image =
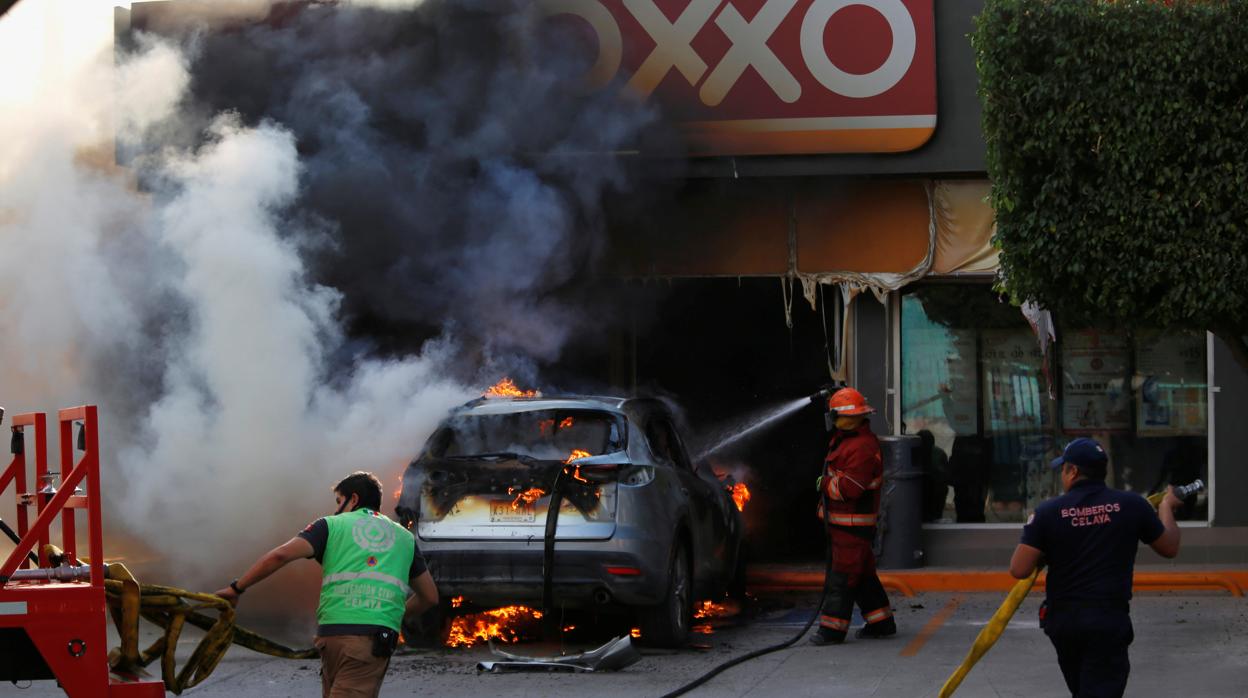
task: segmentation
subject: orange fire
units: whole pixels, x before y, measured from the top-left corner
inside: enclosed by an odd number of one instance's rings
[[[514,605],[454,618],[444,644],[449,647],[471,647],[492,639],[505,643],[514,643],[526,638],[538,635],[538,622],[543,616],[542,612],[525,606]]]
[[[548,436],[555,427],[556,421],[552,418],[539,421],[538,424],[539,432],[544,436]],[[574,424],[574,419],[571,417],[567,417],[558,423],[558,428],[562,429],[571,428]]]
[[[751,494],[747,486],[743,483],[736,483],[733,487],[731,492],[732,498],[739,511],[743,511],[746,504],[751,499]]]
[[[570,464],[574,461],[585,458],[591,457],[592,454],[587,451],[575,448],[564,462],[566,464]]]
[[[521,505],[531,505],[547,493],[539,488],[530,488],[530,489],[517,493],[511,505],[512,509],[516,510],[520,509]],[[508,488],[508,494],[514,494],[514,488]]]
[[[505,377],[498,382],[486,390],[483,395],[488,398],[519,398],[536,397],[540,394],[536,390],[524,391],[518,388],[512,379]]]
[[[635,639],[641,637],[641,632],[640,628],[634,628],[630,629],[630,636]]]
[[[462,606],[464,598],[461,594],[460,596],[456,596],[451,599],[452,608],[458,608]]]
[[[719,603],[709,600],[705,600],[695,607],[693,617],[698,620],[716,618],[734,615],[740,611],[734,604],[728,603]]]
[[[705,624],[699,624],[691,627],[691,632],[696,634],[709,635],[713,634],[714,630],[711,624],[707,623]]]

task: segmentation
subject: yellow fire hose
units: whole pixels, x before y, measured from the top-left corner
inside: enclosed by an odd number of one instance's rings
[[[973,667],[988,651],[996,642],[1015,613],[1034,585],[1045,564],[1042,560],[1030,577],[1017,581],[1001,605],[977,636],[965,658],[946,681],[938,694],[938,698],[950,698]],[[1149,503],[1155,507],[1159,506],[1165,495],[1164,491],[1147,497]]]
[[[310,659],[318,656],[315,649],[293,650],[234,624],[235,608],[218,596],[158,585],[140,584],[122,564],[108,564],[105,587],[110,612],[122,643],[109,654],[110,669],[120,674],[136,674],[157,659],[161,659],[161,674],[167,690],[177,694],[202,682],[217,666],[232,643],[266,655],[291,659]],[[182,630],[188,622],[206,633],[179,672],[176,667],[176,647]],[[143,651],[139,650],[138,641],[140,616],[165,630],[164,634]],[[217,611],[215,619],[203,612]]]

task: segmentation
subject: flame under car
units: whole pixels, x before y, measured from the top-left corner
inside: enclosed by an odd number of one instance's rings
[[[480,605],[542,602],[545,543],[552,497],[558,502],[553,521],[554,551],[550,572],[555,608],[622,607],[637,613],[645,639],[659,645],[680,645],[689,638],[695,600],[720,596],[744,583],[740,556],[743,519],[730,491],[709,468],[692,465],[666,405],[659,400],[586,397],[526,397],[476,400],[451,412],[405,472],[397,512],[401,521],[412,526],[443,598],[463,596]]]

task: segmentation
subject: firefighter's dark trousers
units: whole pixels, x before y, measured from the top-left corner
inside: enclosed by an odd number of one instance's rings
[[[853,608],[856,603],[870,629],[896,629],[887,595],[878,577],[871,545],[874,529],[864,527],[854,531],[839,526],[829,526],[829,535],[832,549],[830,567],[827,571],[827,596],[821,613],[819,633],[829,640],[840,641],[844,639],[849,628]]]
[[[1059,665],[1071,694],[1076,698],[1119,698],[1124,695],[1130,667],[1128,656],[1128,648],[1134,637],[1132,624],[1125,603],[1119,608],[1097,605],[1049,605],[1043,622],[1044,628],[1057,652]]]

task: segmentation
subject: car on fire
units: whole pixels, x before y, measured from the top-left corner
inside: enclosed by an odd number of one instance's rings
[[[467,597],[477,606],[540,602],[543,596],[546,531],[554,531],[549,585],[557,608],[626,609],[636,614],[644,641],[662,646],[679,646],[688,640],[695,601],[743,591],[742,515],[733,497],[733,482],[690,460],[668,404],[655,398],[561,397],[480,398],[452,410],[405,471],[396,511],[400,521],[413,529],[443,598]]]

